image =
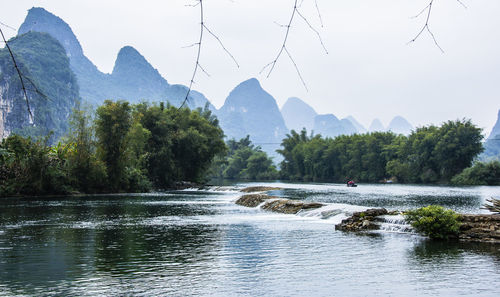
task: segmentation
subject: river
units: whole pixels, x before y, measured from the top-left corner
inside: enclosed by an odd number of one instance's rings
[[[190,190],[163,193],[66,197],[8,198],[0,200],[0,296],[386,296],[500,296],[500,245],[445,242],[433,242],[402,228],[387,228],[372,234],[343,233],[334,229],[335,224],[354,211],[374,207],[385,207],[390,210],[400,210],[435,204],[440,204],[462,213],[488,212],[480,209],[487,198],[500,198],[500,187],[462,187],[395,185],[362,185],[354,189],[338,184],[258,183],[284,188],[271,194],[292,198],[326,203],[326,207],[293,215],[278,214],[236,205],[234,201],[241,195],[237,190],[256,183],[241,183],[230,186],[214,187],[202,191]]]

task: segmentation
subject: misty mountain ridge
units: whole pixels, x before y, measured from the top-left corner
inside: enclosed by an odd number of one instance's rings
[[[305,128],[310,132],[314,127],[314,119],[317,115],[316,111],[309,105],[302,100],[296,97],[289,97],[281,109],[281,113],[284,119],[286,125],[290,130],[294,130],[298,132]]]
[[[387,128],[387,131],[390,131],[397,134],[409,135],[414,128],[407,120],[400,116],[397,116],[392,119]]]
[[[500,160],[500,111],[499,109],[496,122],[484,144],[484,151],[479,157],[480,160],[485,161],[496,160]]]
[[[275,99],[267,92],[262,87],[257,79],[251,78],[241,83],[232,90],[226,99],[224,104],[216,113],[219,119],[221,127],[224,131],[228,139],[234,138],[238,140],[249,135],[251,140],[256,144],[261,146],[264,151],[273,156],[276,156],[275,150],[279,148],[279,145],[288,131]]]
[[[118,54],[112,74],[101,73],[97,68],[84,54],[82,47],[69,25],[60,18],[40,7],[33,7],[28,12],[27,16],[17,32],[20,35],[30,31],[44,32],[50,34],[63,45],[70,60],[71,68],[76,75],[80,88],[80,95],[83,100],[95,105],[99,105],[106,99],[122,99],[135,103],[143,101],[167,101],[176,106],[181,104],[187,94],[187,87],[171,85],[158,72],[137,50],[130,46],[123,47]],[[203,107],[208,103],[212,111],[214,108],[201,93],[196,93],[195,97],[190,95],[187,105],[192,108]]]

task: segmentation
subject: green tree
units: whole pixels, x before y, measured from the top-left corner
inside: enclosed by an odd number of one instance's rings
[[[103,162],[105,163],[109,186],[110,191],[120,191],[126,188],[126,173],[125,169],[127,165],[127,159],[128,133],[132,123],[131,112],[131,108],[128,102],[122,101],[113,102],[107,99],[97,110],[97,117],[95,122],[96,126],[96,133],[98,141],[98,154]]]

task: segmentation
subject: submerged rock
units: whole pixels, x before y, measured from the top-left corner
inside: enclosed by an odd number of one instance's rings
[[[355,231],[374,230],[379,228],[379,225],[374,223],[374,222],[378,216],[385,215],[389,212],[384,208],[374,208],[372,209],[368,209],[364,211],[360,212],[354,212],[352,216],[341,221],[341,223],[335,226],[336,230],[349,231]]]
[[[241,190],[239,191],[242,192],[248,193],[257,192],[262,192],[276,190],[280,190],[282,189],[277,187],[259,186],[251,186],[253,187],[248,187]]]

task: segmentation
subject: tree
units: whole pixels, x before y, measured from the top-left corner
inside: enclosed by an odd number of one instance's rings
[[[97,110],[96,127],[96,133],[98,140],[98,154],[101,160],[105,163],[109,185],[109,189],[114,192],[119,191],[125,188],[126,178],[125,169],[128,160],[126,154],[128,143],[127,135],[131,126],[132,121],[131,114],[131,108],[128,102],[122,101],[113,102],[107,99]]]

